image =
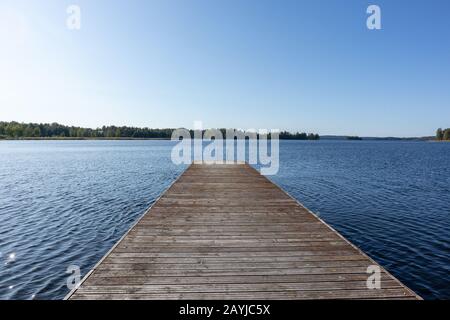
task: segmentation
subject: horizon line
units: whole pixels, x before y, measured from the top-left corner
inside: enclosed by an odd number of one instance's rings
[[[88,129],[93,130],[102,129],[102,127],[115,127],[119,128],[124,127],[133,128],[137,128],[141,129],[146,128],[154,130],[165,130],[186,129],[191,131],[195,131],[197,129],[182,126],[178,127],[175,126],[171,127],[157,127],[132,125],[128,125],[104,124],[96,127],[90,126],[75,125],[71,124],[70,125],[55,121],[42,122],[40,121],[34,122],[30,122],[13,120],[9,121],[5,120],[0,120],[0,123],[16,123],[24,125],[34,124],[41,125],[50,125],[55,124],[67,127],[72,127],[77,128]],[[292,134],[299,133],[310,133],[317,134],[321,137],[354,137],[367,138],[390,139],[416,139],[433,137],[436,135],[407,136],[385,135],[377,135],[333,134],[322,134],[315,132],[309,132],[301,130],[277,129],[271,129],[274,130],[279,130],[279,132],[287,132]],[[226,129],[240,130],[245,132],[250,130],[248,129],[237,128],[229,127],[210,127],[208,128],[204,128],[201,130],[218,129]]]

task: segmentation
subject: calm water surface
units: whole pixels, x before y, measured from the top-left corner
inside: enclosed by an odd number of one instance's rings
[[[185,168],[173,165],[169,157],[173,141],[0,141],[0,299],[61,299],[68,291],[66,284],[68,265],[79,265],[83,274],[87,273],[95,264],[145,211]],[[285,189],[385,267],[402,281],[425,298],[450,298],[450,144],[413,142],[322,141],[316,142],[282,141],[280,148],[280,173],[270,178]]]

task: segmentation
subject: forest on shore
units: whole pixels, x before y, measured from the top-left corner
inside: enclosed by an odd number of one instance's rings
[[[67,126],[56,123],[21,123],[13,121],[11,122],[0,122],[0,139],[128,139],[170,139],[172,134],[175,129],[170,128],[162,129],[154,129],[146,127],[110,126],[104,126],[95,129],[72,126]],[[279,134],[280,139],[289,140],[320,140],[319,134],[299,132],[293,133],[284,131]],[[225,137],[226,129],[220,129]],[[191,129],[191,136],[193,136],[193,132]]]
[[[445,129],[439,128],[436,132],[436,140],[441,141],[450,141],[450,128]]]

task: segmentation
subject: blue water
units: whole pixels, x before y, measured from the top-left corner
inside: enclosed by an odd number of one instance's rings
[[[68,291],[66,284],[68,265],[80,265],[82,274],[86,274],[185,168],[173,165],[169,155],[174,142],[164,141],[0,141],[0,299],[62,299]],[[450,299],[450,144],[417,142],[329,141],[282,141],[280,147],[280,172],[270,178],[303,203],[423,297],[430,299]]]
[[[280,152],[280,173],[272,179],[352,242],[372,257],[405,284],[426,299],[450,299],[450,143],[416,142],[334,141],[306,142],[285,142],[281,143]]]

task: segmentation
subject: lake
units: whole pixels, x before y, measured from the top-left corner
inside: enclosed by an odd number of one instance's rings
[[[174,142],[168,141],[0,141],[0,299],[62,299],[68,292],[66,284],[68,266],[79,266],[84,276],[159,196],[184,170],[186,166],[176,166],[171,161],[170,154]],[[270,178],[373,258],[408,286],[426,299],[450,299],[450,143],[388,141],[325,141],[280,141],[280,172]]]

